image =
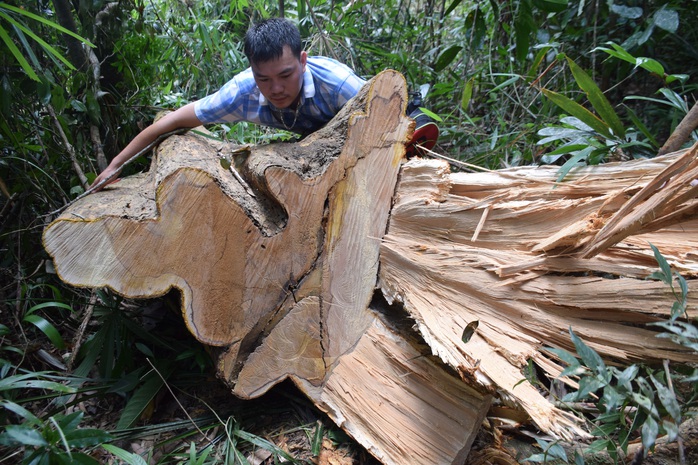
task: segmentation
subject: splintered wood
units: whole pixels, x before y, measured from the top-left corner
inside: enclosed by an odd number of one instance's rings
[[[381,249],[380,286],[388,300],[402,303],[433,352],[474,384],[489,386],[505,400],[525,409],[539,428],[565,438],[585,434],[570,415],[556,408],[524,379],[523,370],[531,360],[554,379],[563,368],[546,347],[559,347],[574,352],[569,333],[570,329],[609,361],[654,363],[665,359],[680,362],[698,362],[695,353],[657,335],[647,324],[669,316],[674,298],[668,285],[648,278],[658,267],[649,244],[654,244],[675,269],[689,281],[689,308],[695,309],[696,294],[698,227],[695,181],[698,177],[697,146],[687,151],[653,159],[584,168],[571,172],[563,183],[555,183],[557,167],[524,167],[493,172],[450,174],[443,162],[413,159],[403,167],[388,230]],[[469,339],[462,337],[465,328],[478,327]]]
[[[77,286],[108,287],[129,298],[160,296],[174,288],[182,293],[182,314],[191,332],[204,344],[216,347],[218,372],[237,396],[255,398],[288,377],[296,383],[319,407],[385,464],[449,464],[463,462],[491,402],[491,394],[466,384],[439,361],[415,349],[419,344],[410,332],[396,332],[380,308],[370,307],[377,283],[381,239],[385,232],[404,151],[413,123],[405,115],[407,96],[404,78],[392,70],[379,74],[324,128],[300,142],[233,148],[192,133],[164,140],[149,173],[125,179],[77,202],[45,229],[44,243],[62,280]]]

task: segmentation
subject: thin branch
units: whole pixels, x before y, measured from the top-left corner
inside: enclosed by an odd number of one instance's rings
[[[70,143],[57,117],[52,105],[47,104],[46,107],[56,128],[70,157],[74,169],[79,178],[81,183],[86,190],[89,186],[89,182],[78,162],[74,147]]]

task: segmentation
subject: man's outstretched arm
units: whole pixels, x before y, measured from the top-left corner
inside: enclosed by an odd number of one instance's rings
[[[90,189],[97,187],[92,191],[97,191],[116,178],[125,164],[149,145],[162,135],[178,129],[186,129],[196,127],[202,124],[196,115],[193,102],[180,108],[173,112],[167,114],[142,131],[113,159],[109,165],[95,180],[90,187]]]

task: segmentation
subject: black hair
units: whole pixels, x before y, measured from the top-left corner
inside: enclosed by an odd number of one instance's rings
[[[281,58],[284,46],[288,45],[296,58],[300,59],[301,49],[301,40],[300,33],[296,25],[289,20],[282,18],[270,18],[258,23],[252,24],[245,35],[244,44],[244,52],[250,63],[263,63],[271,60]]]

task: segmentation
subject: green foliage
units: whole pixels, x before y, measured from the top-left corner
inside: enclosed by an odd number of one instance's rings
[[[24,50],[24,54],[20,51],[8,33],[6,25],[0,22],[0,38],[29,77],[35,81],[42,82],[34,69],[42,69],[32,47],[27,40],[27,36],[36,42],[50,57],[59,68],[61,63],[71,70],[76,69],[61,53],[31,30],[23,20],[29,19],[73,37],[90,46],[94,46],[89,41],[56,23],[23,9],[8,4],[0,1],[0,17],[15,33]]]
[[[51,218],[47,215],[84,191],[78,168],[91,180],[99,170],[95,160],[99,148],[110,159],[160,112],[206,96],[247,65],[240,43],[250,21],[278,14],[283,4],[286,16],[299,24],[307,51],[343,60],[367,78],[389,67],[404,73],[411,91],[428,86],[424,111],[438,117],[441,136],[437,149],[451,157],[489,168],[542,162],[560,164],[560,180],[579,163],[598,164],[610,158],[652,156],[697,98],[698,28],[696,2],[631,3],[560,0],[516,0],[480,2],[417,0],[387,0],[381,3],[324,1],[206,0],[194,2],[146,0],[71,2],[75,31],[60,23],[51,2],[0,2],[0,285],[4,319],[0,324],[2,367],[3,425],[15,425],[14,438],[28,451],[82,457],[77,443],[66,446],[60,434],[83,429],[63,418],[71,404],[65,394],[106,399],[119,405],[119,438],[135,436],[163,393],[196,387],[212,370],[210,356],[187,333],[168,298],[156,300],[173,315],[147,327],[152,302],[130,302],[104,290],[89,293],[62,285],[41,245],[41,231]],[[654,418],[659,432],[672,428],[653,416],[652,405],[658,414],[672,418],[667,372],[608,368],[577,338],[583,357],[569,354],[569,375],[585,377],[584,392],[606,393],[605,404],[628,406],[617,416],[598,417],[600,432],[627,420]],[[169,463],[244,463],[244,448],[271,446],[245,436],[245,424],[237,416],[195,424],[209,432],[219,427],[215,444],[191,445],[195,427],[176,436],[187,444],[174,450]],[[670,320],[656,325],[662,336],[695,350],[695,327],[685,316],[685,281],[662,266],[655,278],[665,280],[677,297]],[[289,137],[287,133],[241,124],[212,126],[217,137],[240,143],[261,143]],[[89,45],[100,63],[99,78],[68,60],[68,38]],[[123,462],[141,464],[145,459],[107,443],[103,449]],[[681,386],[698,380],[698,372],[674,372],[670,376]],[[27,392],[39,393],[49,414],[37,415],[40,402],[25,403]],[[124,176],[148,168],[147,157],[129,166]],[[186,426],[173,422],[148,427],[181,431]],[[558,453],[556,445],[540,443],[545,457]],[[81,340],[80,326],[90,307],[94,309]],[[46,365],[66,373],[72,368],[74,377],[46,372]],[[313,426],[312,431],[316,450],[322,430]],[[96,421],[86,414],[78,424]]]
[[[648,366],[634,364],[624,368],[606,365],[596,351],[575,334],[570,327],[570,336],[576,350],[576,355],[562,349],[550,348],[546,349],[556,355],[566,366],[560,377],[578,377],[579,389],[564,396],[561,401],[572,403],[589,400],[598,408],[599,414],[593,421],[594,427],[592,434],[597,438],[583,452],[590,453],[605,451],[618,463],[622,459],[617,452],[627,453],[628,444],[638,432],[645,451],[652,451],[659,436],[665,434],[669,442],[677,441],[681,422],[687,415],[694,415],[698,399],[698,368],[686,373],[684,366],[672,371],[666,362],[662,371]],[[670,319],[650,324],[666,330],[656,336],[671,339],[677,344],[698,352],[698,330],[695,319],[687,321],[678,319],[687,317],[686,310],[688,290],[684,277],[673,271],[656,246],[650,245],[660,268],[650,278],[661,280],[669,286],[675,298]],[[568,461],[552,444],[540,444],[545,453],[529,457],[529,461],[544,462],[553,459]],[[576,463],[584,463],[583,455],[579,454],[575,457]],[[676,383],[681,383],[683,387],[675,389]]]

